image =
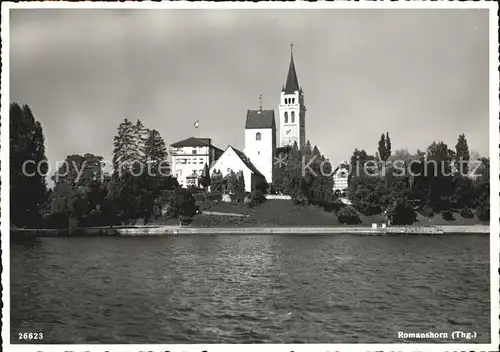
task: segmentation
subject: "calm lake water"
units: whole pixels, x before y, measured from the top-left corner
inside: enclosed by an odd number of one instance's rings
[[[481,235],[371,237],[352,235],[289,235],[242,235],[194,236],[126,238],[45,238],[11,245],[11,343],[18,343],[19,332],[43,332],[45,338],[37,343],[307,343],[405,343],[397,337],[398,332],[451,332],[457,330],[477,332],[477,339],[459,342],[490,343],[489,236]],[[438,342],[458,343],[451,339]],[[423,343],[431,343],[435,340],[419,340]]]

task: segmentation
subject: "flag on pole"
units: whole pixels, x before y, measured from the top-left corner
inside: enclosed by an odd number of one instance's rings
[[[194,122],[194,127],[197,128],[199,127],[199,121],[198,120]]]

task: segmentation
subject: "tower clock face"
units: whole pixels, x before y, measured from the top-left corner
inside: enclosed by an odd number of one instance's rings
[[[295,129],[291,127],[288,127],[284,129],[285,136],[289,138],[291,137],[295,137],[296,133]]]

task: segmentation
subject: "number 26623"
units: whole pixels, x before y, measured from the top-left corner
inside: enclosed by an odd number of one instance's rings
[[[40,333],[37,332],[33,333],[18,333],[18,339],[21,340],[42,340],[43,338],[43,333]]]

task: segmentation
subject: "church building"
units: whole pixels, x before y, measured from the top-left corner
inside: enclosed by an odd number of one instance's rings
[[[262,183],[271,184],[273,177],[273,165],[278,139],[274,110],[263,110],[262,106],[257,110],[248,110],[245,125],[245,144],[243,153],[230,145],[220,157],[210,167],[210,176],[216,171],[221,173],[223,177],[232,172],[237,173],[241,171],[244,175],[246,191],[251,191]],[[292,51],[286,83],[281,91],[279,107],[279,147],[292,145],[296,142],[301,149],[305,144],[305,115],[304,94],[298,82]]]

